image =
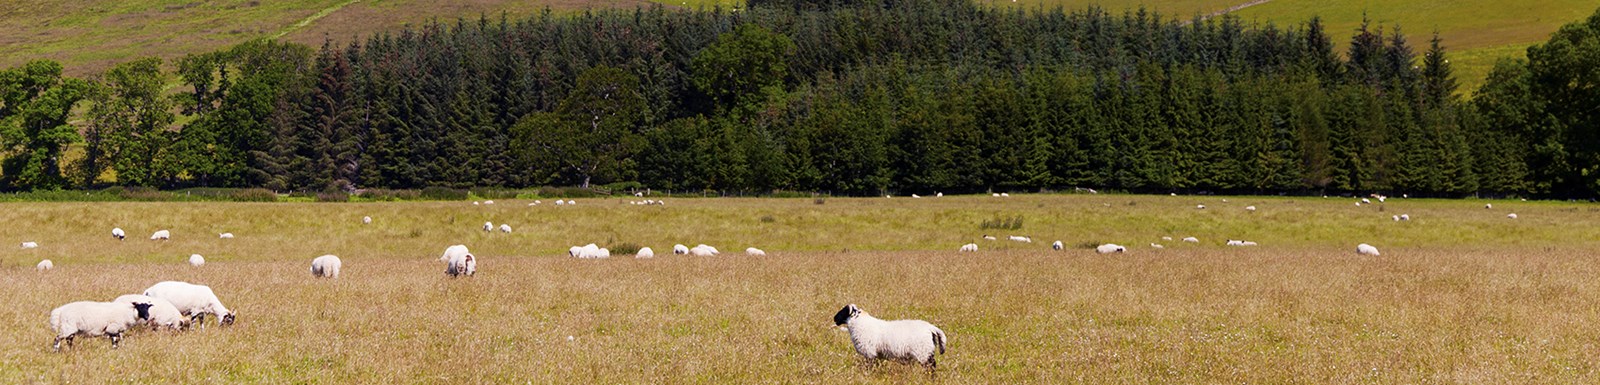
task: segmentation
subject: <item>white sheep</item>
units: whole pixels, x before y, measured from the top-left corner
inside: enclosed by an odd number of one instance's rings
[[[941,192],[936,192],[936,197],[942,197],[943,195],[943,193]]]
[[[912,198],[920,198],[922,197],[916,194],[911,194]]]
[[[978,251],[978,245],[975,243],[970,243],[960,247],[959,252],[974,252]]]
[[[1507,218],[1512,219],[1517,219],[1518,217],[1519,216],[1515,213],[1511,213],[1507,215]]]
[[[23,249],[33,249],[38,247],[39,245],[35,242],[22,242],[19,246]]]
[[[1007,193],[1000,193],[1000,196],[1003,197],[1008,197],[1011,196]]]
[[[684,245],[680,244],[676,244],[673,248],[673,254],[677,254],[684,255],[689,253],[689,248]]]
[[[566,203],[562,200],[559,199],[554,203],[559,206],[561,205],[565,205]]]
[[[139,294],[127,294],[116,298],[111,302],[125,304],[146,303],[151,305],[148,311],[148,319],[145,320],[153,330],[182,330],[187,328],[189,321],[177,307],[167,300]]]
[[[191,254],[188,259],[189,264],[195,267],[199,267],[204,265],[205,261],[204,257],[198,254]]]
[[[1257,210],[1256,206],[1252,206],[1254,205],[1245,207],[1245,210],[1253,212]]]
[[[499,226],[499,230],[503,233],[512,233],[512,227],[508,224],[502,224]]]
[[[1031,238],[1023,236],[1008,236],[1008,239],[1012,241],[1031,243]]]
[[[471,276],[475,274],[476,266],[476,257],[469,252],[466,246],[462,245],[454,245],[447,248],[439,259],[447,264],[446,274],[453,277],[462,275]]]
[[[482,228],[484,232],[492,232],[495,228],[495,226],[490,222],[485,222]]]
[[[1200,204],[1196,206],[1196,209],[1200,209],[1201,210],[1206,209],[1206,206],[1202,204]]]
[[[648,247],[642,247],[635,253],[635,258],[653,258],[654,254],[652,249]]]
[[[1231,246],[1257,246],[1257,243],[1252,241],[1232,240],[1228,240],[1226,245]]]
[[[235,321],[236,313],[230,310],[223,305],[211,288],[207,286],[175,281],[163,281],[152,286],[144,291],[144,295],[167,300],[177,307],[179,311],[191,318],[192,323],[203,324],[205,315],[210,314],[217,317],[220,325],[230,325]]]
[[[1155,249],[1164,249],[1164,246],[1160,244],[1156,243],[1150,243],[1150,246]]]
[[[1199,240],[1195,237],[1187,237],[1182,239],[1183,242],[1194,243],[1199,243]]]
[[[315,277],[338,278],[342,267],[342,260],[338,257],[334,255],[324,255],[313,259],[310,268],[310,273]]]
[[[53,342],[53,350],[59,351],[64,340],[70,348],[76,335],[110,337],[113,349],[118,347],[123,334],[142,320],[149,319],[149,309],[152,305],[148,303],[127,304],[107,302],[80,301],[67,304],[51,310],[50,325],[57,335]]]
[[[981,237],[983,238],[983,239],[992,241],[997,239],[996,237],[988,235],[985,235]]]
[[[1363,204],[1360,202],[1355,202],[1354,205],[1358,207],[1359,207]]]
[[[1361,203],[1366,204],[1371,204],[1370,200],[1366,198],[1362,198],[1360,201]]]
[[[487,200],[482,203],[485,205],[493,205],[495,202],[492,200]]]
[[[54,265],[52,261],[48,259],[44,259],[39,262],[36,266],[36,270],[43,271],[53,270]]]
[[[1062,241],[1057,240],[1053,242],[1051,246],[1053,250],[1062,250],[1064,249],[1064,245]]]
[[[170,240],[170,230],[158,230],[151,235],[150,240]]]
[[[1393,215],[1392,218],[1393,221],[1399,221],[1401,220],[1399,216],[1397,215]]]
[[[474,200],[473,205],[481,205],[481,202],[479,201],[475,201]]]
[[[365,224],[371,224],[372,222],[372,217],[368,216],[364,216],[362,219],[362,223]]]
[[[992,193],[992,197],[1000,197],[1000,194],[998,193]]]
[[[120,240],[125,240],[126,236],[124,230],[120,228],[112,228],[112,236]]]
[[[1484,208],[1487,209],[1492,209],[1492,203],[1486,203]]]
[[[1173,239],[1172,237],[1168,236],[1163,236],[1161,239],[1165,241],[1172,241]]]
[[[1380,256],[1379,250],[1375,247],[1368,244],[1362,243],[1357,246],[1357,253],[1363,255]]]
[[[1407,214],[1403,214],[1399,216],[1399,219],[1402,221],[1407,221],[1411,220],[1411,217]]]
[[[1126,247],[1114,244],[1103,244],[1096,248],[1097,253],[1103,254],[1116,253],[1123,253],[1126,251]]]
[[[936,354],[943,354],[948,338],[942,330],[925,321],[919,320],[901,320],[887,321],[876,318],[861,310],[855,304],[849,304],[834,315],[835,326],[843,326],[849,331],[852,344],[857,352],[865,359],[875,363],[879,360],[893,360],[924,365],[931,371],[937,367],[935,358]]]
[[[234,234],[230,233],[222,233],[219,235],[220,239],[232,239],[234,238]]]
[[[689,254],[695,256],[706,257],[713,256],[719,254],[719,252],[716,248],[703,244],[701,244],[689,250]]]
[[[746,249],[746,254],[752,256],[766,256],[765,251],[754,247],[750,247]]]

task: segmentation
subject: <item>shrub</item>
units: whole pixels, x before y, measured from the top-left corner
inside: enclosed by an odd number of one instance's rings
[[[1019,215],[1019,216],[1012,218],[997,217],[997,218],[983,221],[980,226],[980,229],[989,230],[987,229],[1010,230],[1020,230],[1023,226],[1023,217]]]
[[[471,195],[487,199],[512,199],[518,197],[518,190],[502,188],[475,188],[470,190]]]
[[[277,200],[277,194],[272,191],[261,188],[249,188],[237,190],[231,193],[229,197],[232,201],[247,202],[273,202]]]
[[[609,248],[610,252],[614,255],[626,255],[637,254],[642,247],[635,243],[628,242],[626,243],[618,243]]]
[[[548,186],[539,188],[538,193],[541,196],[546,197],[569,198],[591,198],[598,195],[592,190],[580,187],[555,187]]]
[[[765,223],[771,223],[775,222],[775,218],[770,215],[766,215],[759,218],[760,222]]]
[[[379,201],[388,201],[419,200],[422,196],[421,190],[407,189],[394,190],[386,189],[367,189],[358,193],[357,196],[364,199]]]
[[[332,190],[334,191],[326,191],[318,193],[315,196],[317,202],[345,202],[349,201],[349,194],[342,191]]]
[[[425,188],[421,192],[421,197],[425,199],[436,200],[467,200],[469,197],[469,192],[465,190],[434,186]]]

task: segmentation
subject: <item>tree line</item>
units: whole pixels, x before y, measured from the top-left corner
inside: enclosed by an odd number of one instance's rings
[[[1564,28],[1522,60],[1502,61],[1471,99],[1460,99],[1446,51],[1437,36],[1419,47],[1395,26],[1364,25],[1353,33],[1342,56],[1318,18],[1294,26],[1248,25],[1233,17],[1180,20],[1141,10],[1117,14],[1097,8],[1015,10],[983,7],[964,0],[764,0],[739,11],[648,8],[435,22],[342,45],[327,42],[318,48],[269,40],[252,41],[220,51],[188,55],[169,64],[153,57],[126,62],[90,79],[65,78],[56,62],[36,61],[0,73],[0,189],[23,190],[133,186],[160,187],[263,187],[276,190],[566,185],[753,192],[788,190],[860,195],[1050,189],[1077,186],[1143,191],[1207,191],[1247,193],[1380,191],[1455,197],[1478,193],[1592,198],[1600,189],[1600,66],[1593,54],[1600,43],[1600,13]]]

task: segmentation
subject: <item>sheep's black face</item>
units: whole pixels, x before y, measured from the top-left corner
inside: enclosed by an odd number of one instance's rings
[[[149,319],[149,310],[152,306],[152,304],[146,303],[133,303],[132,305],[136,310],[138,319]]]
[[[855,305],[851,304],[841,309],[834,317],[835,325],[843,325],[848,323],[850,319],[854,317],[860,311]]]
[[[231,313],[223,315],[220,322],[223,325],[230,325],[234,323],[235,319],[235,314]]]

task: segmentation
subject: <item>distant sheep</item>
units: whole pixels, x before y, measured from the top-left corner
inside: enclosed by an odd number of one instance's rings
[[[177,307],[167,300],[139,294],[127,294],[116,298],[111,302],[124,304],[145,303],[150,304],[148,322],[153,330],[184,330],[189,324],[189,320]]]
[[[682,244],[678,244],[673,247],[673,254],[684,255],[689,254],[689,248]]]
[[[707,245],[701,244],[689,250],[689,254],[693,256],[705,257],[714,256],[720,253],[716,248]]]
[[[1397,215],[1393,215],[1392,218],[1393,221],[1397,221],[1397,222],[1401,220],[1399,216]]]
[[[188,259],[188,263],[195,267],[199,267],[205,265],[205,258],[199,254],[191,254]]]
[[[19,246],[23,249],[33,249],[38,247],[39,245],[35,242],[22,242]]]
[[[1116,253],[1122,253],[1126,252],[1126,247],[1114,244],[1103,244],[1096,248],[1097,253],[1103,254]]]
[[[1252,241],[1232,240],[1228,240],[1226,245],[1231,246],[1257,246],[1257,243]]]
[[[1008,239],[1012,241],[1031,243],[1031,238],[1023,236],[1008,236]]]
[[[765,256],[767,255],[765,251],[754,247],[750,247],[746,249],[746,254],[752,256]]]
[[[575,246],[568,250],[570,255],[582,259],[597,259],[608,258],[610,254],[608,249],[599,247],[595,244],[592,243],[584,246]]]
[[[334,255],[324,255],[313,259],[310,268],[310,273],[315,277],[338,278],[342,267],[342,260],[338,257]]]
[[[1254,205],[1245,207],[1245,210],[1253,212],[1257,210],[1256,206],[1252,206]]]
[[[452,277],[463,276],[474,276],[476,268],[476,257],[469,252],[466,246],[462,245],[454,245],[447,248],[439,260],[447,263],[446,274]]]
[[[52,261],[48,259],[44,259],[39,262],[36,266],[36,270],[43,271],[53,270],[54,265]]]
[[[901,320],[887,321],[876,318],[861,310],[855,304],[849,304],[834,315],[835,326],[843,326],[848,329],[852,344],[859,355],[868,360],[890,360],[915,363],[925,366],[931,371],[937,367],[935,358],[936,354],[943,354],[948,340],[944,332],[930,323],[920,320]]]
[[[190,317],[192,324],[202,324],[207,313],[214,316],[218,319],[220,325],[230,325],[234,323],[236,317],[236,313],[224,306],[211,288],[207,286],[175,281],[165,281],[156,284],[145,290],[143,294],[147,296],[164,299],[172,303],[181,312]]]
[[[981,237],[986,240],[992,240],[990,241],[997,240],[997,238],[996,237],[988,235],[985,235]]]
[[[1007,193],[1000,193],[1000,196],[1003,197],[1008,197],[1011,196]]]
[[[1518,217],[1518,215],[1514,213],[1511,213],[1507,215],[1507,218],[1512,219],[1517,219]]]
[[[1491,209],[1493,208],[1492,203],[1486,203],[1484,208],[1487,209]]]
[[[485,222],[483,226],[482,225],[482,230],[485,232],[492,232],[495,228],[495,226],[490,222]]]
[[[1196,209],[1200,209],[1201,210],[1206,209],[1206,206],[1202,204],[1200,204],[1196,206]]]
[[[1410,216],[1407,214],[1403,214],[1399,216],[1399,219],[1402,221],[1407,221],[1411,220]]]
[[[150,240],[170,240],[170,230],[158,230],[151,235]]]
[[[652,249],[648,247],[641,247],[635,255],[635,258],[653,258],[654,254]]]
[[[1063,250],[1064,248],[1064,244],[1060,241],[1058,240],[1053,242],[1051,246],[1053,250]]]
[[[512,233],[512,227],[508,224],[502,224],[499,226],[499,230],[503,233]]]
[[[1362,198],[1360,201],[1361,203],[1366,204],[1371,204],[1370,200],[1366,198]]]
[[[1156,243],[1150,243],[1150,246],[1155,249],[1164,249],[1164,246],[1160,244]]]
[[[960,247],[959,252],[978,252],[978,245],[974,243],[970,243]]]
[[[120,228],[112,228],[112,236],[120,240],[125,240],[126,236],[125,232]]]
[[[124,304],[120,303],[80,301],[67,304],[52,310],[49,321],[52,328],[57,335],[53,342],[53,350],[58,352],[64,340],[70,348],[75,337],[80,335],[89,336],[106,336],[110,338],[113,348],[117,348],[124,333],[141,321],[149,318],[149,310],[152,305],[147,303]]]
[[[364,216],[362,219],[362,223],[365,224],[371,224],[372,222],[372,217],[368,216]]]
[[[1195,237],[1187,237],[1182,239],[1183,242],[1194,243],[1199,243],[1199,240]]]
[[[234,235],[231,233],[221,233],[219,236],[220,239],[233,239]]]
[[[483,202],[483,204],[488,205],[493,205],[495,202],[492,200],[487,200]]]
[[[1379,250],[1375,247],[1368,244],[1362,243],[1357,246],[1357,250],[1358,254],[1365,255],[1376,256],[1380,256]]]

